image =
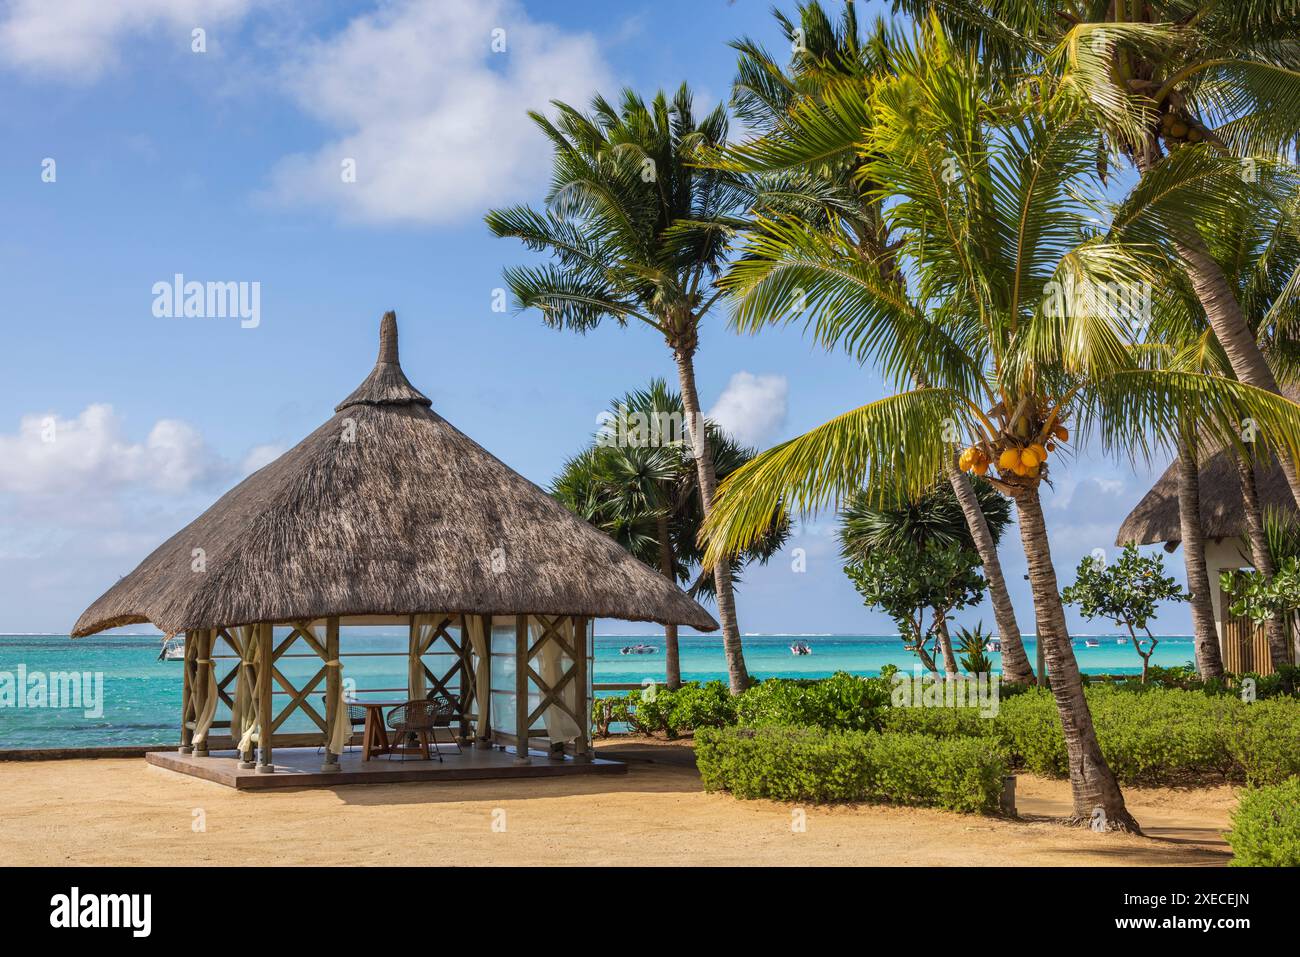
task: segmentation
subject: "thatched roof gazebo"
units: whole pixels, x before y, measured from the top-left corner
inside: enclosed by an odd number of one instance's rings
[[[1235,462],[1229,452],[1221,451],[1199,465],[1201,527],[1206,540],[1236,540],[1247,533],[1240,479]],[[1181,540],[1180,514],[1178,498],[1178,463],[1174,461],[1125,519],[1116,536],[1116,544],[1121,546],[1129,542],[1140,544],[1166,543],[1172,550]],[[1281,468],[1274,458],[1255,470],[1257,491],[1262,509],[1275,508],[1295,511],[1295,502]]]
[[[363,383],[336,407],[335,415],[289,451],[248,477],[161,546],[89,607],[75,624],[74,638],[133,623],[151,622],[168,634],[185,634],[186,660],[182,752],[205,753],[217,698],[231,709],[231,737],[250,764],[251,740],[259,743],[259,770],[272,771],[272,742],[290,710],[304,709],[331,745],[326,764],[336,766],[343,727],[338,643],[340,625],[402,622],[410,627],[411,697],[427,682],[456,699],[463,737],[515,748],[518,760],[527,762],[529,737],[566,724],[561,743],[580,760],[589,753],[591,624],[598,616],[716,630],[716,621],[690,597],[441,418],[400,369],[395,314],[382,317],[378,362]],[[288,688],[274,663],[298,640],[323,662],[315,681]],[[439,677],[422,662],[439,641],[452,648],[453,671]],[[215,679],[213,646],[226,641],[239,663],[223,682]],[[508,643],[511,689],[500,689],[491,660]],[[324,680],[327,715],[318,715],[307,696]],[[291,699],[284,712],[271,714],[272,683]],[[289,632],[277,645],[272,636],[276,626]]]
[[[1273,667],[1264,629],[1245,617],[1233,616],[1220,584],[1221,573],[1251,566],[1252,560],[1242,541],[1247,532],[1242,486],[1234,451],[1224,449],[1199,462],[1199,499],[1204,559],[1209,578],[1211,602],[1225,667],[1234,672],[1272,673]],[[1174,461],[1124,520],[1116,536],[1116,545],[1162,543],[1171,552],[1182,543],[1179,498],[1179,463]],[[1297,505],[1276,457],[1270,456],[1254,470],[1256,490],[1261,508],[1294,513]],[[1288,388],[1287,395],[1295,400],[1297,392]]]

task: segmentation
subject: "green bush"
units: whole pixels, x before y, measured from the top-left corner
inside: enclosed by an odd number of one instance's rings
[[[993,733],[1014,765],[1044,776],[1065,776],[1068,772],[1068,757],[1058,711],[1050,691],[1035,688],[1030,691],[999,702],[999,711],[993,722]]]
[[[719,727],[736,723],[736,700],[721,681],[711,681],[702,685],[695,682],[686,683],[676,690],[655,686],[621,695],[598,698],[593,701],[593,722],[599,735],[608,733],[609,723],[625,722],[633,732],[650,735],[662,734],[671,739],[682,733],[705,727]]]
[[[997,732],[996,721],[982,715],[979,709],[971,707],[951,708],[923,707],[890,707],[883,716],[883,730],[897,732],[925,734],[937,738],[970,737],[995,737]]]
[[[704,729],[696,735],[696,754],[702,780],[707,790],[727,790],[741,798],[767,798],[790,801],[831,802],[880,800],[904,804],[934,806],[958,811],[990,813],[997,811],[1006,765],[1002,757],[984,742],[959,738],[937,741],[927,735],[829,730],[812,727],[787,727],[771,725],[757,728]]]
[[[882,678],[866,678],[838,671],[831,678],[816,680],[769,679],[756,684],[740,695],[737,704],[737,721],[750,726],[775,725],[803,725],[835,730],[876,730],[881,726],[890,698],[890,685]]]
[[[1293,777],[1282,783],[1266,787],[1252,788],[1245,791],[1233,816],[1233,829],[1225,835],[1234,852],[1231,864],[1235,866],[1271,866],[1300,867],[1300,777]]]
[[[1085,691],[1102,751],[1121,783],[1175,784],[1209,776],[1273,784],[1300,772],[1300,703],[1284,697],[1249,704],[1234,697],[1151,687],[1138,695],[1106,685],[1092,685]],[[1038,690],[1000,702],[999,712],[988,728],[966,717],[886,716],[886,727],[924,731],[927,720],[941,733],[959,733],[964,726],[975,736],[994,735],[1014,765],[1044,776],[1062,777],[1068,773],[1068,760],[1058,712],[1050,692]]]
[[[1250,704],[1238,703],[1226,723],[1220,730],[1228,757],[1248,783],[1263,785],[1280,784],[1294,775],[1300,775],[1300,706],[1293,700],[1277,698]]]

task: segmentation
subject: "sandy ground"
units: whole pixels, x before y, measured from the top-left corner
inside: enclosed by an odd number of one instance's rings
[[[1221,836],[1236,802],[1235,789],[1127,789],[1128,804],[1149,836],[1097,834],[1056,824],[1069,808],[1068,784],[1020,775],[1018,782],[1019,820],[991,819],[930,810],[871,806],[806,808],[806,830],[791,828],[797,812],[789,805],[703,793],[687,747],[644,742],[605,743],[602,754],[631,760],[627,776],[420,784],[346,786],[327,790],[244,793],[147,765],[140,758],[0,763],[0,860],[8,864],[200,865],[211,864],[401,864],[424,865],[535,864],[754,865],[1222,865],[1231,854]]]

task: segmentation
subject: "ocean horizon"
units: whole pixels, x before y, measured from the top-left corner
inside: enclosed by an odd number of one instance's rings
[[[15,749],[160,744],[177,743],[181,692],[180,662],[157,660],[162,636],[123,634],[74,639],[57,634],[0,634],[0,750]],[[909,671],[920,659],[905,650],[898,635],[826,634],[749,634],[741,636],[747,665],[753,677],[825,678],[837,671],[873,676],[891,664]],[[343,630],[344,677],[356,682],[358,699],[398,699],[406,680],[406,661],[400,656],[348,659],[347,652],[405,651],[406,633]],[[663,681],[665,663],[662,633],[596,635],[593,679],[596,684]],[[100,714],[87,714],[85,708],[18,707],[12,698],[19,676],[70,672],[103,676]],[[1125,635],[1080,633],[1071,635],[1080,669],[1089,674],[1140,674],[1142,662]],[[679,642],[683,680],[727,680],[726,665],[719,636],[683,636]],[[1151,663],[1171,667],[1191,662],[1194,653],[1191,635],[1160,636]],[[297,686],[316,672],[319,659],[283,659],[280,671]],[[296,713],[283,726],[286,732],[311,730],[307,717]],[[795,657],[788,647],[795,639],[808,643],[813,653]],[[639,644],[655,647],[653,654],[623,654],[623,649]],[[1022,636],[1032,663],[1037,652],[1034,635]],[[218,676],[223,676],[234,663],[217,655]],[[1000,654],[992,653],[995,673],[1000,669]],[[1086,638],[1097,638],[1098,647],[1085,647]],[[218,720],[228,717],[224,707],[218,710]]]

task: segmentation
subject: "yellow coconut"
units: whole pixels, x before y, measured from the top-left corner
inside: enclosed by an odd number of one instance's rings
[[[1039,465],[1041,460],[1035,450],[1031,447],[1023,450],[1020,455],[1020,464],[1027,469],[1035,468]]]
[[[1028,473],[1029,469],[1025,466],[1023,464],[1017,463],[1012,470],[1016,476],[1025,477]]]
[[[1020,455],[1019,450],[1013,448],[1009,448],[1002,451],[998,460],[998,464],[1001,469],[1005,471],[1012,471],[1020,465]]]
[[[1039,464],[1044,463],[1048,455],[1048,450],[1041,444],[1035,443],[1028,447],[1035,452],[1039,459]]]
[[[989,464],[986,460],[981,462],[977,462],[974,466],[974,472],[978,475],[983,476],[988,472]]]

